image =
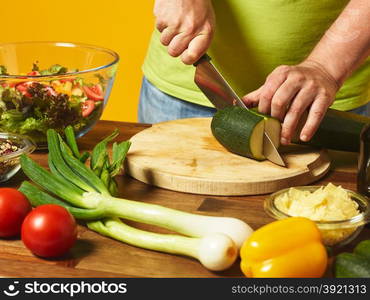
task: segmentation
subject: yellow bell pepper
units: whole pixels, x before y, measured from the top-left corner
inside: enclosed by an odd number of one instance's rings
[[[306,218],[300,217],[291,217],[268,224],[255,231],[243,244],[241,250],[241,268],[246,277],[273,277],[277,278],[294,277],[321,277],[325,272],[327,265],[327,252],[321,240],[321,235],[319,230],[314,222]]]
[[[70,96],[72,91],[72,83],[73,82],[67,81],[63,83],[61,81],[57,80],[56,80],[51,83],[51,84],[55,91],[59,93],[66,94]]]

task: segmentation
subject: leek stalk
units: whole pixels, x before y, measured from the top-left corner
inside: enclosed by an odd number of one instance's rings
[[[111,163],[106,148],[108,142],[118,135],[117,131],[96,145],[91,155],[90,163],[91,169],[82,162],[86,155],[80,155],[75,139],[68,127],[66,133],[66,143],[55,130],[50,129],[47,134],[49,147],[49,165],[51,173],[47,171],[27,156],[21,155],[21,165],[26,175],[35,183],[45,190],[45,192],[28,182],[23,182],[20,189],[29,199],[34,206],[50,203],[61,205],[65,207],[78,219],[86,220],[89,228],[109,237],[137,246],[149,249],[190,256],[196,258],[209,269],[220,270],[229,266],[236,259],[237,251],[248,236],[252,233],[252,229],[243,221],[233,218],[204,216],[184,212],[156,205],[118,198],[111,196],[116,189],[114,176],[118,174],[130,146],[130,142],[114,143]],[[133,228],[123,223],[119,218],[160,226],[187,236],[157,234]],[[215,252],[211,258],[206,253]],[[59,197],[67,202],[57,199],[51,195]],[[214,262],[213,257],[219,257]]]

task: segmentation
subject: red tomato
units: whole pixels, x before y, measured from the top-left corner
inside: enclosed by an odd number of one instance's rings
[[[29,250],[36,255],[43,257],[57,257],[66,253],[75,243],[77,236],[77,226],[74,218],[64,207],[53,204],[46,204],[35,208],[25,219],[22,226],[21,233],[22,241]]]
[[[96,84],[92,86],[83,86],[83,89],[87,97],[92,100],[96,101],[100,101],[104,100],[103,90],[100,84]]]
[[[9,88],[7,87],[11,88],[14,87],[19,83],[15,82],[5,82],[1,83],[1,86],[4,88]]]
[[[64,78],[66,79],[61,79],[59,80],[61,83],[72,82],[76,79],[74,78]]]
[[[41,74],[37,71],[32,71],[26,74],[29,76],[38,76]]]
[[[32,82],[24,82],[17,84],[15,87],[20,93],[29,98],[31,97],[31,95],[28,91],[29,87],[34,83]]]
[[[0,188],[0,237],[12,237],[20,234],[21,228],[22,223],[27,214],[31,211],[31,206],[26,197],[22,193],[15,189],[11,188]]]
[[[86,101],[82,103],[82,117],[86,117],[90,115],[94,109],[95,108],[95,104],[93,100],[86,100]]]

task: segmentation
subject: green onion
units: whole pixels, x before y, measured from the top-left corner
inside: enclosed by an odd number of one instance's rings
[[[111,178],[119,174],[120,170],[122,169],[123,163],[130,147],[131,146],[131,142],[129,141],[125,141],[118,144],[116,143],[113,144],[112,151],[113,155],[112,156],[112,163],[109,169],[110,174]]]
[[[80,154],[77,143],[76,141],[73,127],[70,125],[65,128],[65,133],[66,141],[74,156],[79,159],[82,163],[85,163],[88,158],[90,157],[90,153],[89,152],[85,152],[80,155]]]
[[[19,190],[26,195],[32,206],[36,207],[41,205],[48,204],[56,204],[65,207],[75,218],[83,220],[96,220],[104,217],[104,211],[101,209],[87,209],[77,208],[72,206],[68,204],[63,201],[57,199],[42,191],[28,181],[24,181],[20,186]]]
[[[81,157],[76,140],[74,130],[72,126],[67,126],[65,129],[65,135],[66,141],[74,156],[80,159],[81,159]]]
[[[104,139],[95,146],[92,152],[91,157],[91,161],[90,165],[92,170],[99,176],[100,176],[104,164],[107,158],[107,153],[106,148],[107,150],[107,144],[112,140],[118,136],[119,132],[117,128],[113,133]]]
[[[220,234],[215,234],[200,238],[192,238],[171,234],[159,234],[140,230],[124,224],[121,220],[117,219],[106,218],[102,220],[96,220],[103,217],[103,211],[98,209],[84,209],[72,207],[64,202],[59,200],[40,190],[29,182],[24,181],[19,190],[26,195],[33,207],[45,204],[56,204],[65,207],[75,218],[88,221],[87,224],[88,228],[101,234],[132,245],[147,249],[174,254],[189,256],[199,260],[204,266],[211,270],[222,270],[231,266],[234,262],[237,256],[237,248],[234,242],[227,236]]]
[[[68,153],[68,146],[64,142],[59,135],[59,142],[60,143],[56,142],[59,147],[62,157],[62,161],[56,161],[61,164],[63,160],[67,166],[80,178],[84,179],[85,182],[90,185],[93,190],[91,191],[98,191],[103,194],[110,195],[105,185],[93,171],[85,166],[86,165],[79,160]],[[70,177],[65,177],[69,180],[73,179]],[[80,181],[75,183],[79,185]]]
[[[226,259],[225,249],[232,249],[232,243],[235,247],[240,248],[245,239],[251,234],[252,230],[247,224],[240,220],[233,218],[204,216],[187,213],[157,205],[123,199],[110,196],[117,191],[113,176],[120,171],[124,159],[130,146],[130,142],[123,142],[114,146],[111,164],[106,146],[118,134],[118,130],[94,147],[90,162],[91,170],[83,163],[77,145],[69,131],[68,144],[52,129],[48,131],[49,156],[49,165],[52,173],[45,170],[28,157],[24,155],[21,156],[21,165],[25,173],[29,178],[48,192],[63,199],[73,206],[56,199],[28,182],[24,182],[20,189],[30,200],[34,206],[47,203],[53,203],[63,205],[77,218],[85,220],[100,219],[93,222],[88,221],[88,227],[107,236],[144,248],[191,256],[200,260],[208,268],[215,270],[230,264],[230,259]],[[162,227],[189,236],[185,237],[176,235],[163,235],[147,232],[133,228],[121,222],[118,218],[126,219]],[[211,260],[204,252],[212,253],[212,244],[216,245],[217,251]],[[216,260],[218,264],[212,259],[222,252],[225,260]],[[201,249],[209,249],[202,252]]]
[[[90,154],[89,152],[85,152],[81,154],[80,159],[81,162],[84,163],[87,161],[88,158],[89,160]]]
[[[83,196],[82,197],[83,191],[79,188],[63,179],[62,176],[57,176],[47,171],[41,167],[29,157],[23,154],[20,158],[21,165],[24,172],[30,179],[46,190],[55,195],[74,205],[81,207],[88,207],[93,204],[85,203]]]
[[[70,182],[76,185],[85,191],[89,191],[91,192],[95,191],[99,191],[92,186],[87,183],[82,177],[76,174],[75,170],[70,168],[67,164],[63,158],[63,154],[66,154],[66,156],[71,157],[70,154],[65,153],[66,149],[61,149],[59,145],[59,138],[57,133],[55,130],[49,129],[47,132],[47,137],[49,152],[49,164],[51,171],[55,174],[59,173],[61,175],[65,178],[69,179]],[[52,168],[50,165],[54,165]]]
[[[125,224],[118,219],[107,219],[87,223],[89,228],[104,235],[132,245],[147,249],[174,254],[189,256],[199,260],[207,269],[215,271],[223,270],[231,266],[235,261],[238,255],[238,251],[236,245],[228,236],[219,233],[215,233],[199,238],[193,238],[170,234],[161,234],[149,232],[134,228]]]
[[[90,164],[91,168],[97,176],[98,176],[109,191],[111,195],[118,195],[118,189],[117,184],[114,178],[120,171],[122,169],[122,165],[131,144],[129,141],[125,141],[119,144],[115,143],[113,144],[112,155],[112,163],[110,163],[109,156],[107,150],[107,144],[115,138],[119,134],[118,130],[115,130],[113,133],[104,139],[95,146],[92,152]]]
[[[47,171],[40,167],[28,157],[22,156],[21,161],[22,167],[27,175],[31,179],[50,192],[79,207],[96,208],[104,209],[106,217],[118,217],[161,227],[190,236],[197,237],[203,236],[213,232],[223,233],[232,238],[239,248],[252,231],[248,225],[240,220],[234,218],[205,216],[187,213],[157,205],[128,200],[105,195],[95,192],[86,192],[81,196],[74,198],[70,196],[70,190],[71,184],[67,181],[63,184],[53,186],[55,182],[49,179]],[[39,173],[43,174],[42,181],[48,181],[47,185],[43,182],[39,182],[40,176],[35,177],[32,173],[36,170],[38,175]],[[63,190],[58,190],[62,186]]]

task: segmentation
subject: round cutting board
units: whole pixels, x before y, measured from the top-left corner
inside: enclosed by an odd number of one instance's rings
[[[316,150],[303,146],[288,146],[282,150],[282,155],[288,167],[281,167],[268,161],[257,161],[228,152],[212,135],[210,127],[211,118],[193,118],[165,122],[156,124],[151,127],[140,132],[131,138],[132,144],[126,160],[126,171],[133,177],[143,182],[156,186],[176,191],[199,194],[216,195],[252,195],[270,193],[286,187],[310,184],[325,175],[330,166],[330,161],[325,150]]]

